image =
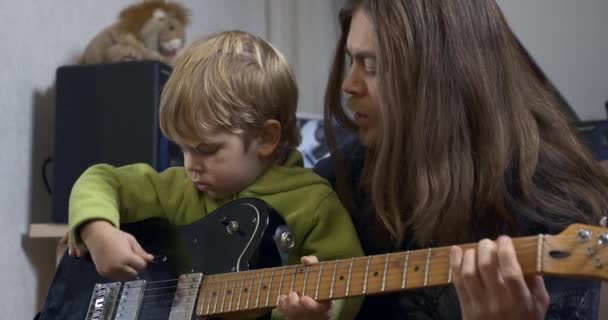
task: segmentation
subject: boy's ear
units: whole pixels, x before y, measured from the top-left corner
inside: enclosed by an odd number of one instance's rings
[[[272,119],[265,121],[265,122],[259,136],[260,144],[258,150],[259,155],[262,156],[267,157],[272,155],[276,149],[281,139],[281,125],[279,121]]]

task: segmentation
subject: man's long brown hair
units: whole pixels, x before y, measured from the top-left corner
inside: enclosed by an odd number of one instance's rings
[[[341,85],[345,71],[345,45],[353,12],[362,9],[371,21],[376,44],[380,120],[382,124],[374,148],[366,154],[362,181],[365,189],[370,194],[373,210],[398,245],[408,230],[419,245],[452,243],[469,240],[476,224],[482,224],[492,236],[504,232],[517,233],[516,226],[521,219],[559,229],[572,222],[595,223],[608,211],[608,177],[578,139],[548,90],[535,73],[494,0],[354,0],[346,3],[339,16],[342,30],[328,84],[325,105],[326,130],[333,150],[340,197],[347,203],[351,203],[341,158],[335,147],[331,122],[336,120],[347,128],[355,128],[341,104]]]

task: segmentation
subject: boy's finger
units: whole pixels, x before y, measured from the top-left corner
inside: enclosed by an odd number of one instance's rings
[[[137,241],[135,238],[129,236],[128,240],[131,246],[132,251],[137,255],[147,262],[151,262],[154,260],[154,256],[146,252]]]
[[[136,270],[131,267],[127,265],[126,264],[123,268],[122,272],[124,274],[118,277],[120,280],[128,280],[136,278],[138,275],[138,274],[137,270]]]
[[[332,304],[328,301],[322,302],[318,302],[311,298],[307,296],[302,296],[300,300],[303,307],[309,311],[318,313],[330,311],[329,310]]]
[[[139,255],[133,254],[134,255],[130,255],[126,262],[127,265],[134,269],[138,271],[145,269],[147,265],[147,261],[145,260],[141,257]]]
[[[320,262],[316,256],[303,256],[301,259],[301,263],[304,265],[310,265],[315,264]]]
[[[67,232],[63,235],[63,236],[60,241],[61,244],[67,245],[69,240],[69,233],[70,235],[69,231]]]

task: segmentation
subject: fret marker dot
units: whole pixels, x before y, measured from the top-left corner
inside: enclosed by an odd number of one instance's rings
[[[248,290],[248,288],[244,288],[244,292],[247,292]]]
[[[228,290],[227,293],[228,294],[230,295],[232,293],[231,290]]]
[[[374,277],[376,277],[380,274],[377,272],[378,271],[374,272],[373,276],[374,274]]]
[[[214,292],[213,291],[212,296],[216,296],[216,292]]]
[[[419,267],[417,264],[414,269],[415,272],[418,272],[419,271]]]
[[[344,276],[340,276],[339,279],[340,280],[344,280]]]
[[[266,290],[267,288],[267,286],[265,284],[263,287],[263,290]]]

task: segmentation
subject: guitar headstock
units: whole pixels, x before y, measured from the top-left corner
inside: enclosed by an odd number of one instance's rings
[[[542,273],[552,275],[586,278],[591,278],[606,281],[608,280],[608,229],[603,227],[579,224],[573,224],[568,227],[558,235],[548,235],[544,236],[542,260]]]

